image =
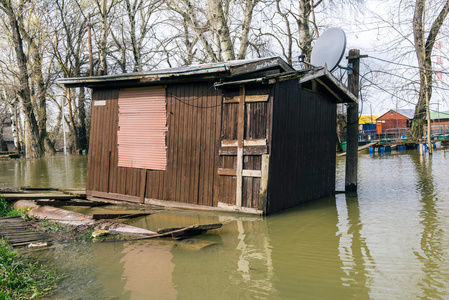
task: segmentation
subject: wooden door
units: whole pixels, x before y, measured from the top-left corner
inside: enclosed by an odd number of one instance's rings
[[[266,88],[254,88],[248,89],[243,85],[237,90],[229,90],[224,93],[222,116],[221,145],[219,152],[220,158],[220,166],[218,170],[219,180],[219,191],[218,195],[219,203],[243,208],[263,210],[266,194],[268,174],[269,152],[268,146],[269,108],[270,90]]]

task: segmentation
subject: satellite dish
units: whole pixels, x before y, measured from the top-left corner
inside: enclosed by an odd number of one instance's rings
[[[315,44],[311,54],[311,64],[315,66],[324,66],[326,65],[329,71],[333,71],[338,65],[343,57],[345,51],[346,45],[346,36],[344,32],[341,28],[334,27],[327,30],[319,37]]]

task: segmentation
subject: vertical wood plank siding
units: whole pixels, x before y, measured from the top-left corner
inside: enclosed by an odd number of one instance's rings
[[[236,169],[236,154],[219,155],[222,140],[237,140],[238,101],[222,104],[222,91],[214,89],[211,82],[169,85],[166,90],[167,116],[167,161],[166,170],[147,170],[143,172],[138,168],[118,167],[117,131],[118,127],[118,89],[96,89],[93,93],[93,101],[105,100],[105,105],[92,106],[92,118],[86,191],[119,194],[124,199],[135,201],[146,198],[212,206],[217,206],[218,201],[235,205],[236,189],[236,176],[218,176],[218,169]],[[267,206],[266,213],[272,213],[314,199],[334,193],[335,182],[336,105],[328,95],[302,90],[296,79],[276,84],[270,92],[267,87],[246,89],[248,95],[261,95],[270,93],[269,101],[245,102],[244,140],[255,140],[266,139],[269,157]],[[260,208],[261,177],[243,176],[242,207]],[[261,170],[263,157],[259,154],[243,155],[243,170]]]
[[[212,83],[190,84],[175,85],[167,87],[167,166],[165,171],[159,170],[146,170],[146,185],[145,198],[165,200],[212,206],[219,200],[214,199],[214,189],[218,184],[218,177],[216,173],[219,164],[218,151],[220,144],[221,108],[221,91],[213,89]],[[120,194],[137,197],[135,201],[139,201],[142,173],[140,169],[124,167],[118,167],[117,133],[118,127],[118,100],[119,90],[108,90],[96,89],[93,94],[93,100],[106,100],[106,106],[92,106],[92,119],[89,158],[89,169],[86,190]]]
[[[330,100],[317,93],[302,90],[295,80],[279,83],[276,89],[275,100],[273,106],[273,119],[269,177],[268,205],[267,212],[270,213],[294,206],[298,204],[335,193],[336,127],[336,104]]]

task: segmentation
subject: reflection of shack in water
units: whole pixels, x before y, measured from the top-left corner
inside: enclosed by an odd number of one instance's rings
[[[172,273],[175,265],[171,262],[172,258],[171,250],[173,246],[173,242],[149,241],[138,242],[100,243],[95,245],[95,255],[94,262],[97,266],[97,270],[98,274],[97,283],[103,285],[103,290],[101,294],[105,299],[175,299],[177,294],[176,290],[172,283]]]
[[[173,276],[173,284],[177,287],[179,299],[233,299],[272,298],[277,292],[272,288],[273,270],[271,258],[271,249],[266,224],[262,219],[249,217],[248,218],[225,216],[220,216],[219,220],[226,225],[217,231],[220,236],[210,233],[201,238],[217,241],[220,245],[203,249],[199,251],[192,251],[188,252],[178,247],[173,248],[173,257],[172,261],[175,265]],[[202,285],[205,289],[198,289]]]

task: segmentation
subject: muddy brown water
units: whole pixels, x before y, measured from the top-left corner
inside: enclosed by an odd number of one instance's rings
[[[378,156],[365,153],[359,155],[358,194],[341,194],[311,202],[294,209],[265,218],[248,216],[177,211],[155,211],[152,215],[128,221],[129,224],[152,230],[161,228],[220,222],[225,223],[222,228],[201,236],[196,239],[215,243],[208,247],[198,250],[186,243],[168,241],[145,241],[104,243],[78,242],[47,251],[35,252],[44,260],[55,265],[66,274],[52,299],[418,299],[449,299],[449,149],[436,149],[432,157],[419,155],[415,150]],[[42,185],[73,187],[85,186],[86,158],[81,156],[59,157],[27,162],[13,161],[0,161],[0,186]],[[344,183],[344,158],[337,158],[337,190],[342,190]],[[95,210],[119,211],[124,208],[108,207]],[[83,213],[93,213],[91,209],[75,208]]]

